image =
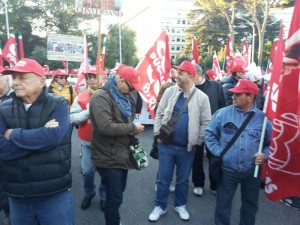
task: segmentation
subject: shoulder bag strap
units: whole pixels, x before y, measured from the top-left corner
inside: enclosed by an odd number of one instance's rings
[[[188,103],[191,99],[193,95],[196,91],[196,87],[192,92],[189,97],[181,108],[179,112],[176,116],[177,117],[173,117],[169,120],[172,121],[173,125],[175,126],[178,120],[185,109],[187,107]]]
[[[222,158],[223,158],[223,157],[233,144],[244,129],[247,125],[253,116],[255,112],[253,111],[251,111],[248,116],[247,118],[242,125],[238,130],[234,136],[226,146],[223,151],[220,155],[219,157]]]

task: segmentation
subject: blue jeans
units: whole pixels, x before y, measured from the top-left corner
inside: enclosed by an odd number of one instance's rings
[[[238,184],[241,184],[241,199],[240,220],[239,225],[255,225],[255,216],[257,212],[258,208],[258,201],[260,186],[260,175],[257,179],[253,177],[254,171],[246,173],[239,173],[235,171],[228,170],[223,169],[222,174],[222,181],[218,185],[216,201],[215,218],[215,225],[230,225],[230,219],[231,213],[232,203]]]
[[[70,191],[63,191],[63,192],[45,197],[32,198],[28,199],[21,199],[9,197],[10,209],[10,215],[11,221],[13,225],[35,225],[39,224],[44,225],[75,225],[75,218],[73,204],[71,195]]]
[[[125,191],[126,185],[127,180],[128,170],[123,169],[103,168],[97,167],[97,169],[102,179],[102,181],[106,188],[106,201],[104,213],[105,215],[106,225],[118,225],[120,224],[120,220],[119,209],[122,203],[123,199],[123,192]]]
[[[94,178],[96,170],[96,168],[92,162],[91,159],[91,147],[82,143],[81,146],[82,153],[81,164],[82,169],[83,173],[84,189],[86,197],[87,196],[91,196],[95,193],[95,189],[96,187],[94,182]],[[100,179],[99,190],[99,195],[101,200],[106,200],[106,196],[105,187],[101,181]]]
[[[173,172],[176,165],[176,182],[174,196],[174,206],[181,206],[186,205],[188,196],[189,178],[192,166],[195,153],[195,150],[188,152],[186,147],[178,146],[172,144],[168,144],[158,143],[159,157],[159,167],[158,169],[159,179],[157,182],[157,192],[155,201],[155,205],[160,207],[164,210],[166,209],[169,192],[169,187],[173,176]]]

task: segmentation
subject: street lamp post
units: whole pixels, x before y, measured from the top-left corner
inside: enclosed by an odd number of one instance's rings
[[[255,37],[256,33],[255,32],[255,28],[254,23],[252,23],[249,21],[243,18],[237,18],[244,21],[248,23],[247,24],[251,26],[252,28],[252,48],[251,52],[252,50],[251,59],[252,63],[254,62],[254,58],[255,42]]]
[[[5,8],[6,23],[7,34],[7,38],[9,38],[10,35],[9,28],[8,14],[7,7],[7,0],[3,0]]]

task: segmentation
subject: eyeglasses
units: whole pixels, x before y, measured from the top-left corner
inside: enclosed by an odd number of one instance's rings
[[[58,75],[57,77],[60,79],[67,79],[67,76],[63,75]]]
[[[130,91],[136,90],[135,89],[126,79],[125,82],[129,88],[129,92]]]
[[[86,80],[94,78],[95,80],[97,76],[98,75],[92,74],[86,74],[85,77]]]

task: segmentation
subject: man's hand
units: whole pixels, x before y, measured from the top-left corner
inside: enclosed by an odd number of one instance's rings
[[[255,153],[254,157],[255,159],[255,163],[256,165],[260,165],[264,163],[265,162],[265,158],[264,154],[260,153]]]
[[[13,129],[9,129],[5,131],[4,136],[7,140],[10,140],[10,136],[12,131],[13,131]]]
[[[140,133],[144,131],[144,127],[141,123],[137,122],[135,122],[134,125],[135,125],[137,129],[137,133]]]
[[[54,119],[53,119],[49,121],[43,126],[46,128],[54,128],[59,126],[59,123]]]

